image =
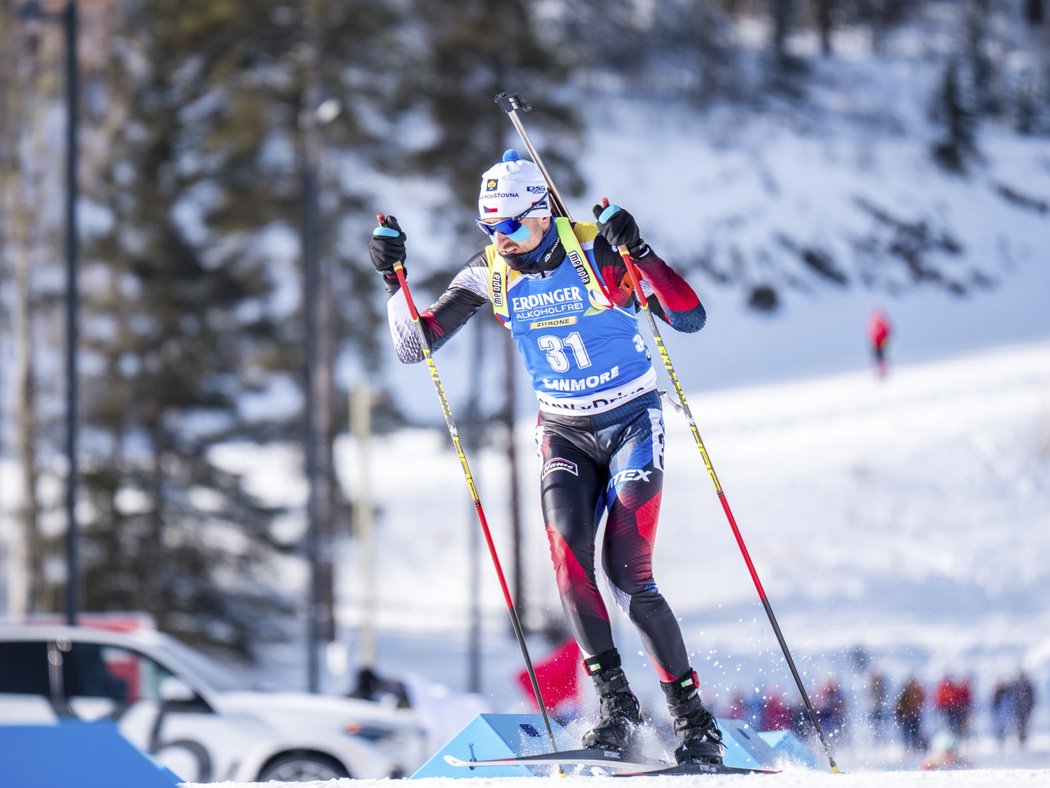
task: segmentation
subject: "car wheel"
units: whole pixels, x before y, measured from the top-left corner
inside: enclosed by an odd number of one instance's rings
[[[261,772],[258,778],[260,782],[276,781],[283,782],[312,781],[324,781],[349,777],[345,769],[334,760],[323,755],[308,753],[291,753],[279,757],[268,764]]]

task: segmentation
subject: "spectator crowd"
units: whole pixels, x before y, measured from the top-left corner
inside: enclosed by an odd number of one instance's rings
[[[1012,677],[998,679],[984,704],[980,703],[972,678],[946,674],[937,682],[926,684],[915,674],[907,675],[895,690],[884,672],[872,668],[867,674],[865,708],[856,708],[851,718],[848,697],[835,677],[826,678],[811,695],[813,709],[825,735],[832,741],[847,738],[850,726],[863,721],[874,740],[888,742],[896,738],[908,752],[925,753],[935,750],[957,769],[960,761],[956,761],[958,744],[974,734],[976,713],[983,708],[990,716],[990,729],[1001,747],[1013,742],[1023,748],[1028,742],[1033,712],[1037,702],[1035,685],[1027,673],[1021,669]],[[780,688],[764,688],[749,692],[737,691],[718,715],[746,721],[759,730],[791,730],[803,738],[813,735],[809,714],[801,702],[789,702]]]

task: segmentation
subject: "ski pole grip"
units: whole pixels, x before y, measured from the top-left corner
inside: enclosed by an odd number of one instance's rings
[[[615,249],[620,255],[625,265],[631,285],[640,306],[644,309],[648,309],[647,302],[642,292],[640,277],[634,262],[628,250],[624,247],[615,247]],[[600,203],[603,208],[607,210],[610,206],[608,198],[602,197]]]
[[[510,94],[506,92],[502,92],[497,94],[494,98],[495,103],[507,114],[517,111],[527,112],[531,111],[532,107],[527,98],[522,93]]]
[[[408,287],[406,275],[404,270],[403,261],[394,262],[393,270],[402,291],[405,297],[409,310],[411,319],[416,323],[419,319],[417,310]],[[379,227],[395,235],[394,231],[386,227],[386,216],[382,213],[376,214]],[[378,230],[373,233],[379,233],[382,231]]]

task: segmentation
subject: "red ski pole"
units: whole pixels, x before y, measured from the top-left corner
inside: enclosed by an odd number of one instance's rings
[[[665,346],[658,326],[642,290],[641,281],[636,265],[625,247],[618,247],[617,250],[624,262],[637,300],[647,318],[656,345],[691,431],[734,536],[776,637],[801,695],[809,716],[825,751],[833,773],[839,771],[821,726],[755,567],[702,439],[680,382]],[[607,208],[609,201],[603,197],[602,206]]]
[[[523,629],[512,598],[469,465],[461,443],[453,415],[407,282],[402,262],[395,262],[394,271],[406,301],[411,319],[415,330],[438,397],[447,427],[459,459],[472,500],[510,616],[513,629],[525,663],[535,697],[539,707],[554,753],[558,751],[549,717],[527,647]],[[377,218],[381,227],[385,225],[385,216],[378,213]]]
[[[823,747],[833,773],[839,772],[830,747],[759,578],[724,492],[719,481],[690,410],[682,387],[665,346],[661,334],[643,293],[637,268],[626,249],[617,249],[625,263],[637,301],[645,314],[656,344],[694,438],[761,601],[811,720]],[[522,94],[498,93],[493,100],[508,116],[533,160],[544,176],[550,191],[553,211],[571,220],[571,217],[520,118],[518,113],[531,111],[532,106]],[[603,198],[603,206],[609,202]]]

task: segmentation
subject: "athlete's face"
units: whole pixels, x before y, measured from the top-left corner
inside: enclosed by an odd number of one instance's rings
[[[505,235],[497,231],[493,237],[499,254],[521,254],[529,252],[536,248],[550,225],[551,217],[531,218],[527,217],[521,220],[522,226],[528,229],[530,233],[528,238],[520,242],[515,242]]]

